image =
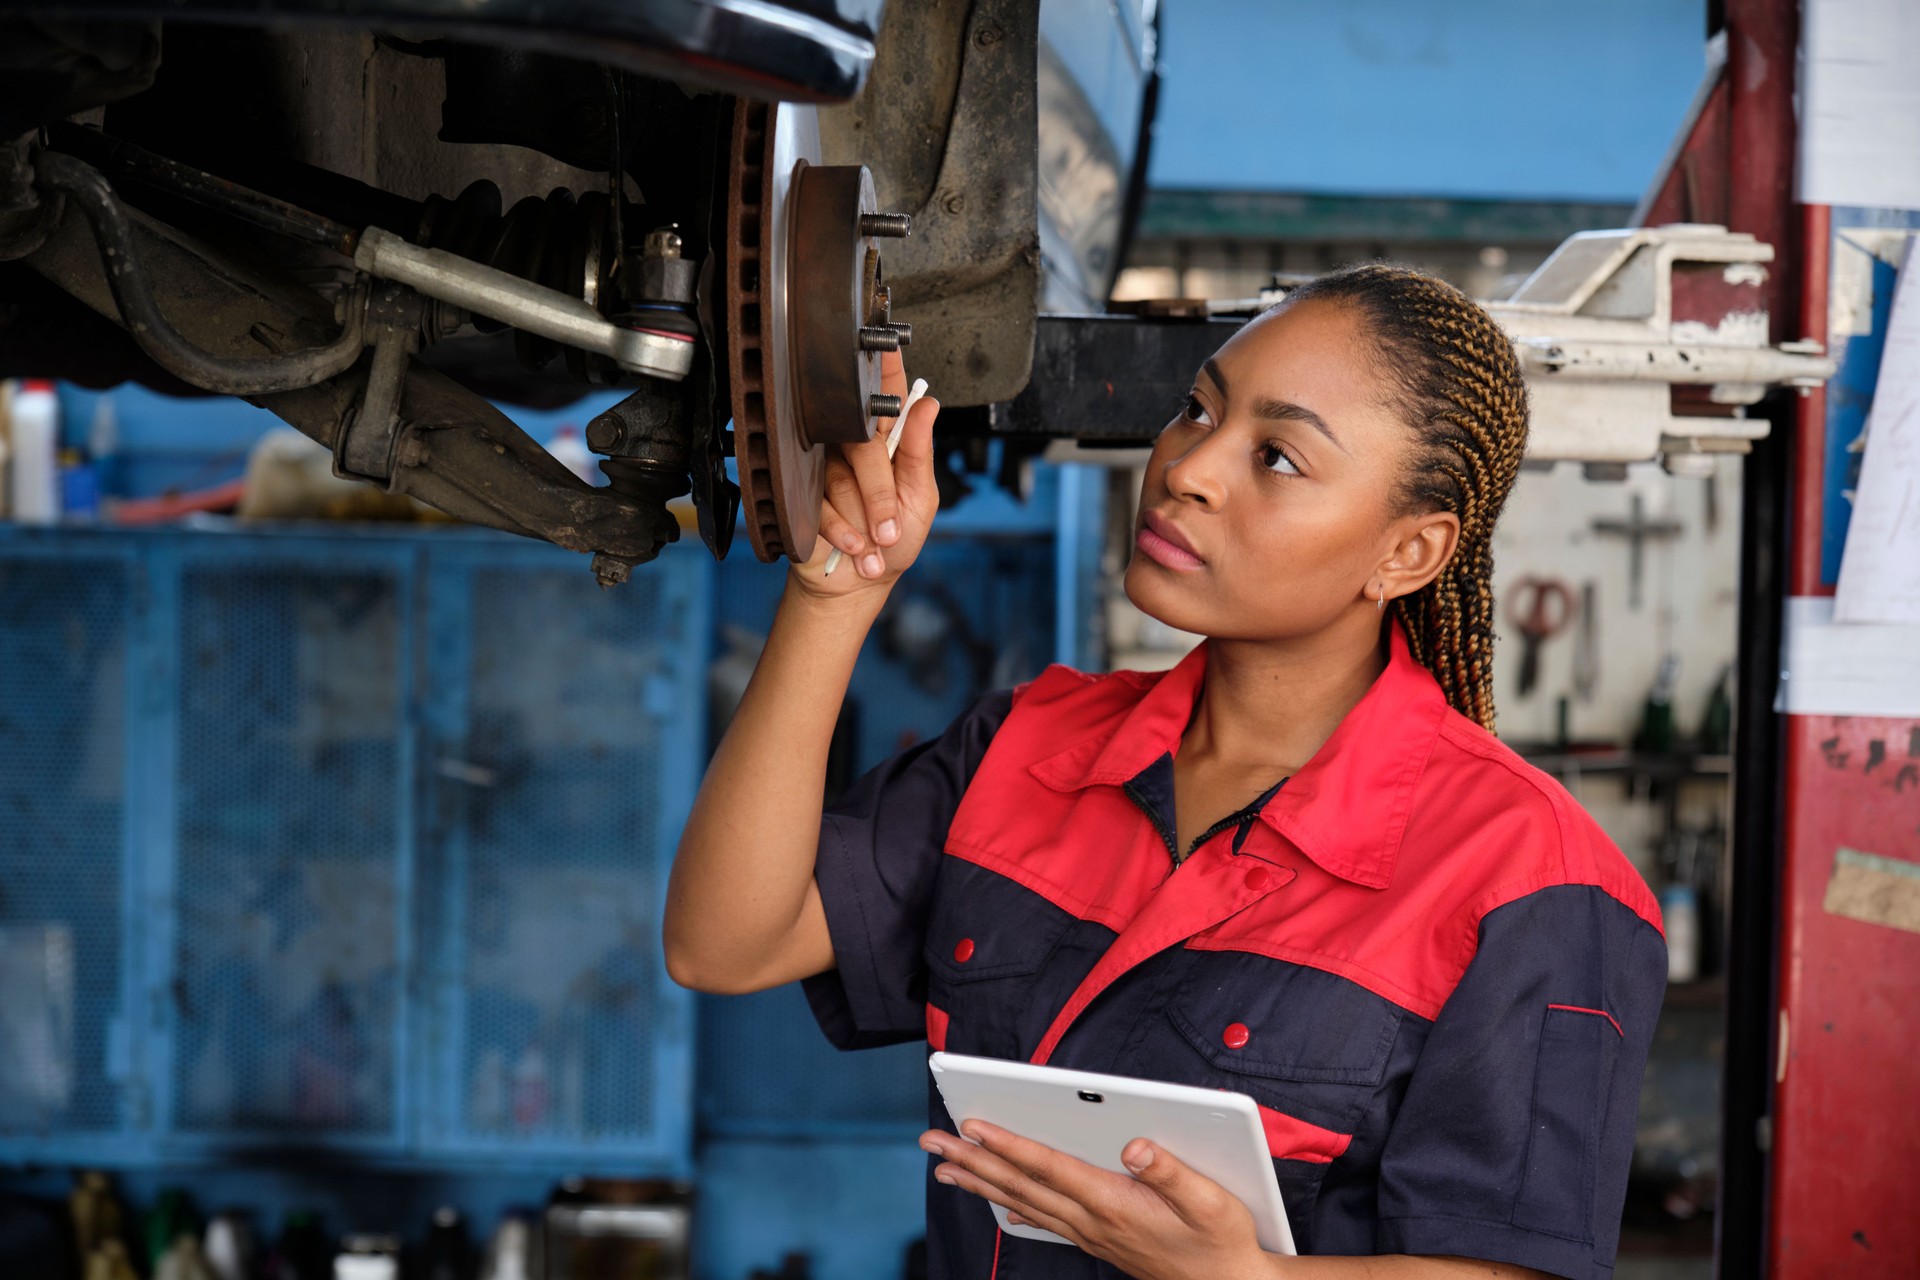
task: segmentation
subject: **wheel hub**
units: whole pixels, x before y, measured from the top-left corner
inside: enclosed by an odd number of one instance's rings
[[[864,166],[820,166],[818,127],[811,107],[743,101],[736,104],[728,190],[726,300],[727,341],[736,453],[749,539],[763,562],[783,555],[800,562],[812,556],[824,483],[826,445],[869,442],[880,418],[898,412],[898,405],[881,394],[880,354],[911,341],[907,326],[892,324],[879,240],[908,233],[905,217],[876,213],[872,178]]]

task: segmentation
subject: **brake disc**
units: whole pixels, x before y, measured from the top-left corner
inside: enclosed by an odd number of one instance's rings
[[[907,234],[906,218],[875,213],[874,187],[865,166],[821,166],[817,119],[812,107],[741,100],[736,104],[729,165],[725,315],[736,454],[748,535],[762,562],[784,555],[803,562],[814,552],[828,445],[871,441],[879,418],[899,412],[891,398],[880,395],[880,354],[911,341],[908,327],[892,323],[878,240]]]

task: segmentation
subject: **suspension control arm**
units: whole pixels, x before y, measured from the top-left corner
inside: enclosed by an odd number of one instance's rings
[[[446,251],[420,247],[380,228],[370,227],[361,233],[354,257],[356,266],[374,276],[404,284],[424,295],[563,344],[607,356],[625,371],[676,381],[685,378],[693,363],[693,341],[690,335],[613,325],[585,301]]]

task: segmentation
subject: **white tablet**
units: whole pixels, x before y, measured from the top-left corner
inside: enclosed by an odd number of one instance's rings
[[[1121,1151],[1134,1138],[1147,1138],[1236,1196],[1251,1212],[1263,1250],[1290,1255],[1296,1252],[1255,1101],[1245,1095],[1197,1087],[935,1051],[928,1064],[955,1125],[982,1120],[1098,1167],[1131,1176],[1121,1161]],[[1057,1234],[1032,1226],[1008,1225],[1006,1209],[992,1206],[1002,1231],[1025,1238],[1070,1244]]]

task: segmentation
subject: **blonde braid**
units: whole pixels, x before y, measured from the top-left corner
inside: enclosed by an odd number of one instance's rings
[[[1495,720],[1492,674],[1494,635],[1492,532],[1524,456],[1528,424],[1527,390],[1509,337],[1485,310],[1448,283],[1408,267],[1368,262],[1321,277],[1293,291],[1280,306],[1318,299],[1352,304],[1364,318],[1384,358],[1378,364],[1395,382],[1395,401],[1420,436],[1398,496],[1406,512],[1449,510],[1461,519],[1460,543],[1452,559],[1430,585],[1393,603],[1406,629],[1414,657],[1431,670],[1453,707],[1492,731]]]

